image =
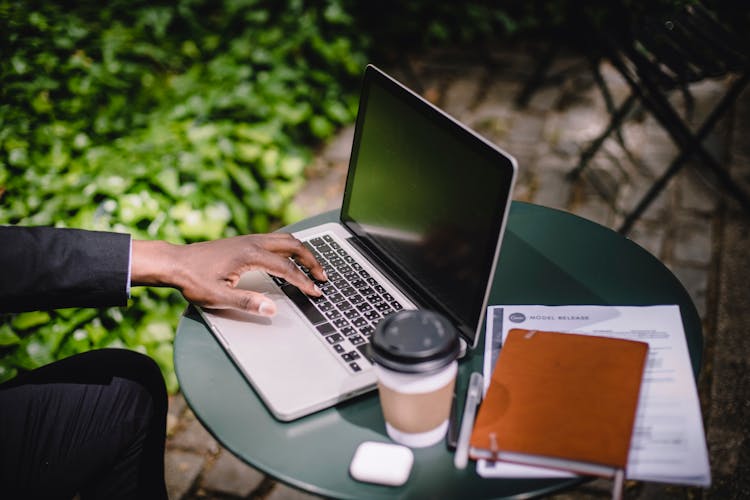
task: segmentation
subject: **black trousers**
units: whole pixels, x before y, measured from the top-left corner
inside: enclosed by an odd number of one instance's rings
[[[0,496],[7,498],[71,499],[77,493],[84,499],[90,498],[115,499],[124,498],[167,499],[164,478],[164,454],[167,400],[163,378],[156,363],[146,356],[132,351],[117,349],[104,349],[73,356],[18,376],[0,386]]]

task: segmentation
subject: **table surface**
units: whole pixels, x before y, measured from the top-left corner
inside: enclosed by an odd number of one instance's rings
[[[357,445],[366,440],[388,441],[376,391],[290,423],[283,423],[274,419],[194,310],[189,308],[180,320],[174,347],[175,368],[185,399],[198,418],[220,443],[249,464],[281,481],[321,496],[347,498],[450,498],[454,497],[493,498],[527,494],[539,495],[577,485],[582,479],[483,479],[476,474],[473,461],[464,471],[453,468],[453,456],[442,443],[428,448],[414,450],[415,462],[410,478],[403,487],[389,487],[357,482],[348,475],[348,467]],[[685,289],[670,271],[652,255],[631,241],[604,227],[566,212],[513,201],[489,304],[599,305],[636,305],[679,304],[695,377],[701,364],[702,343],[701,322],[693,303]],[[461,360],[457,385],[459,408],[463,408],[464,395],[470,372],[481,371],[483,355],[481,338],[478,348]],[[285,228],[293,231],[324,221],[337,220],[337,212],[328,212]]]

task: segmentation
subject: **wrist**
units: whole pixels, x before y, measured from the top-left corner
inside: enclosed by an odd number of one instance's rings
[[[175,280],[179,275],[177,254],[180,246],[161,241],[132,240],[131,283],[134,287],[139,285],[158,286],[176,286]]]

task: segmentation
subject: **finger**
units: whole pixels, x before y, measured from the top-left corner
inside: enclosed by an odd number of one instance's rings
[[[295,286],[308,295],[315,296],[319,296],[323,294],[318,286],[304,273],[297,266],[291,259],[277,256],[274,256],[281,260],[281,262],[274,260],[273,267],[269,266],[269,272],[275,276],[285,279],[286,281]],[[278,268],[276,265],[278,262]]]
[[[235,289],[227,289],[223,294],[223,306],[233,308],[267,317],[271,317],[275,315],[277,311],[275,303],[263,294],[258,292]]]
[[[262,247],[271,252],[293,258],[302,265],[309,269],[313,276],[320,281],[327,281],[328,278],[324,270],[307,247],[299,240],[293,236],[287,233],[273,233],[265,236],[269,237],[263,241]]]
[[[317,280],[322,281],[328,281],[328,277],[325,271],[319,262],[318,262],[310,251],[303,247],[306,252],[295,255],[294,258],[302,265],[306,267]]]

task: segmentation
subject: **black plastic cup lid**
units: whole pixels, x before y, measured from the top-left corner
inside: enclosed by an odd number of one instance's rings
[[[436,371],[448,365],[458,357],[460,350],[460,343],[456,329],[447,318],[433,311],[413,310],[402,310],[387,317],[380,321],[371,339],[369,351],[374,362],[384,367],[398,372],[411,373],[427,373]]]

